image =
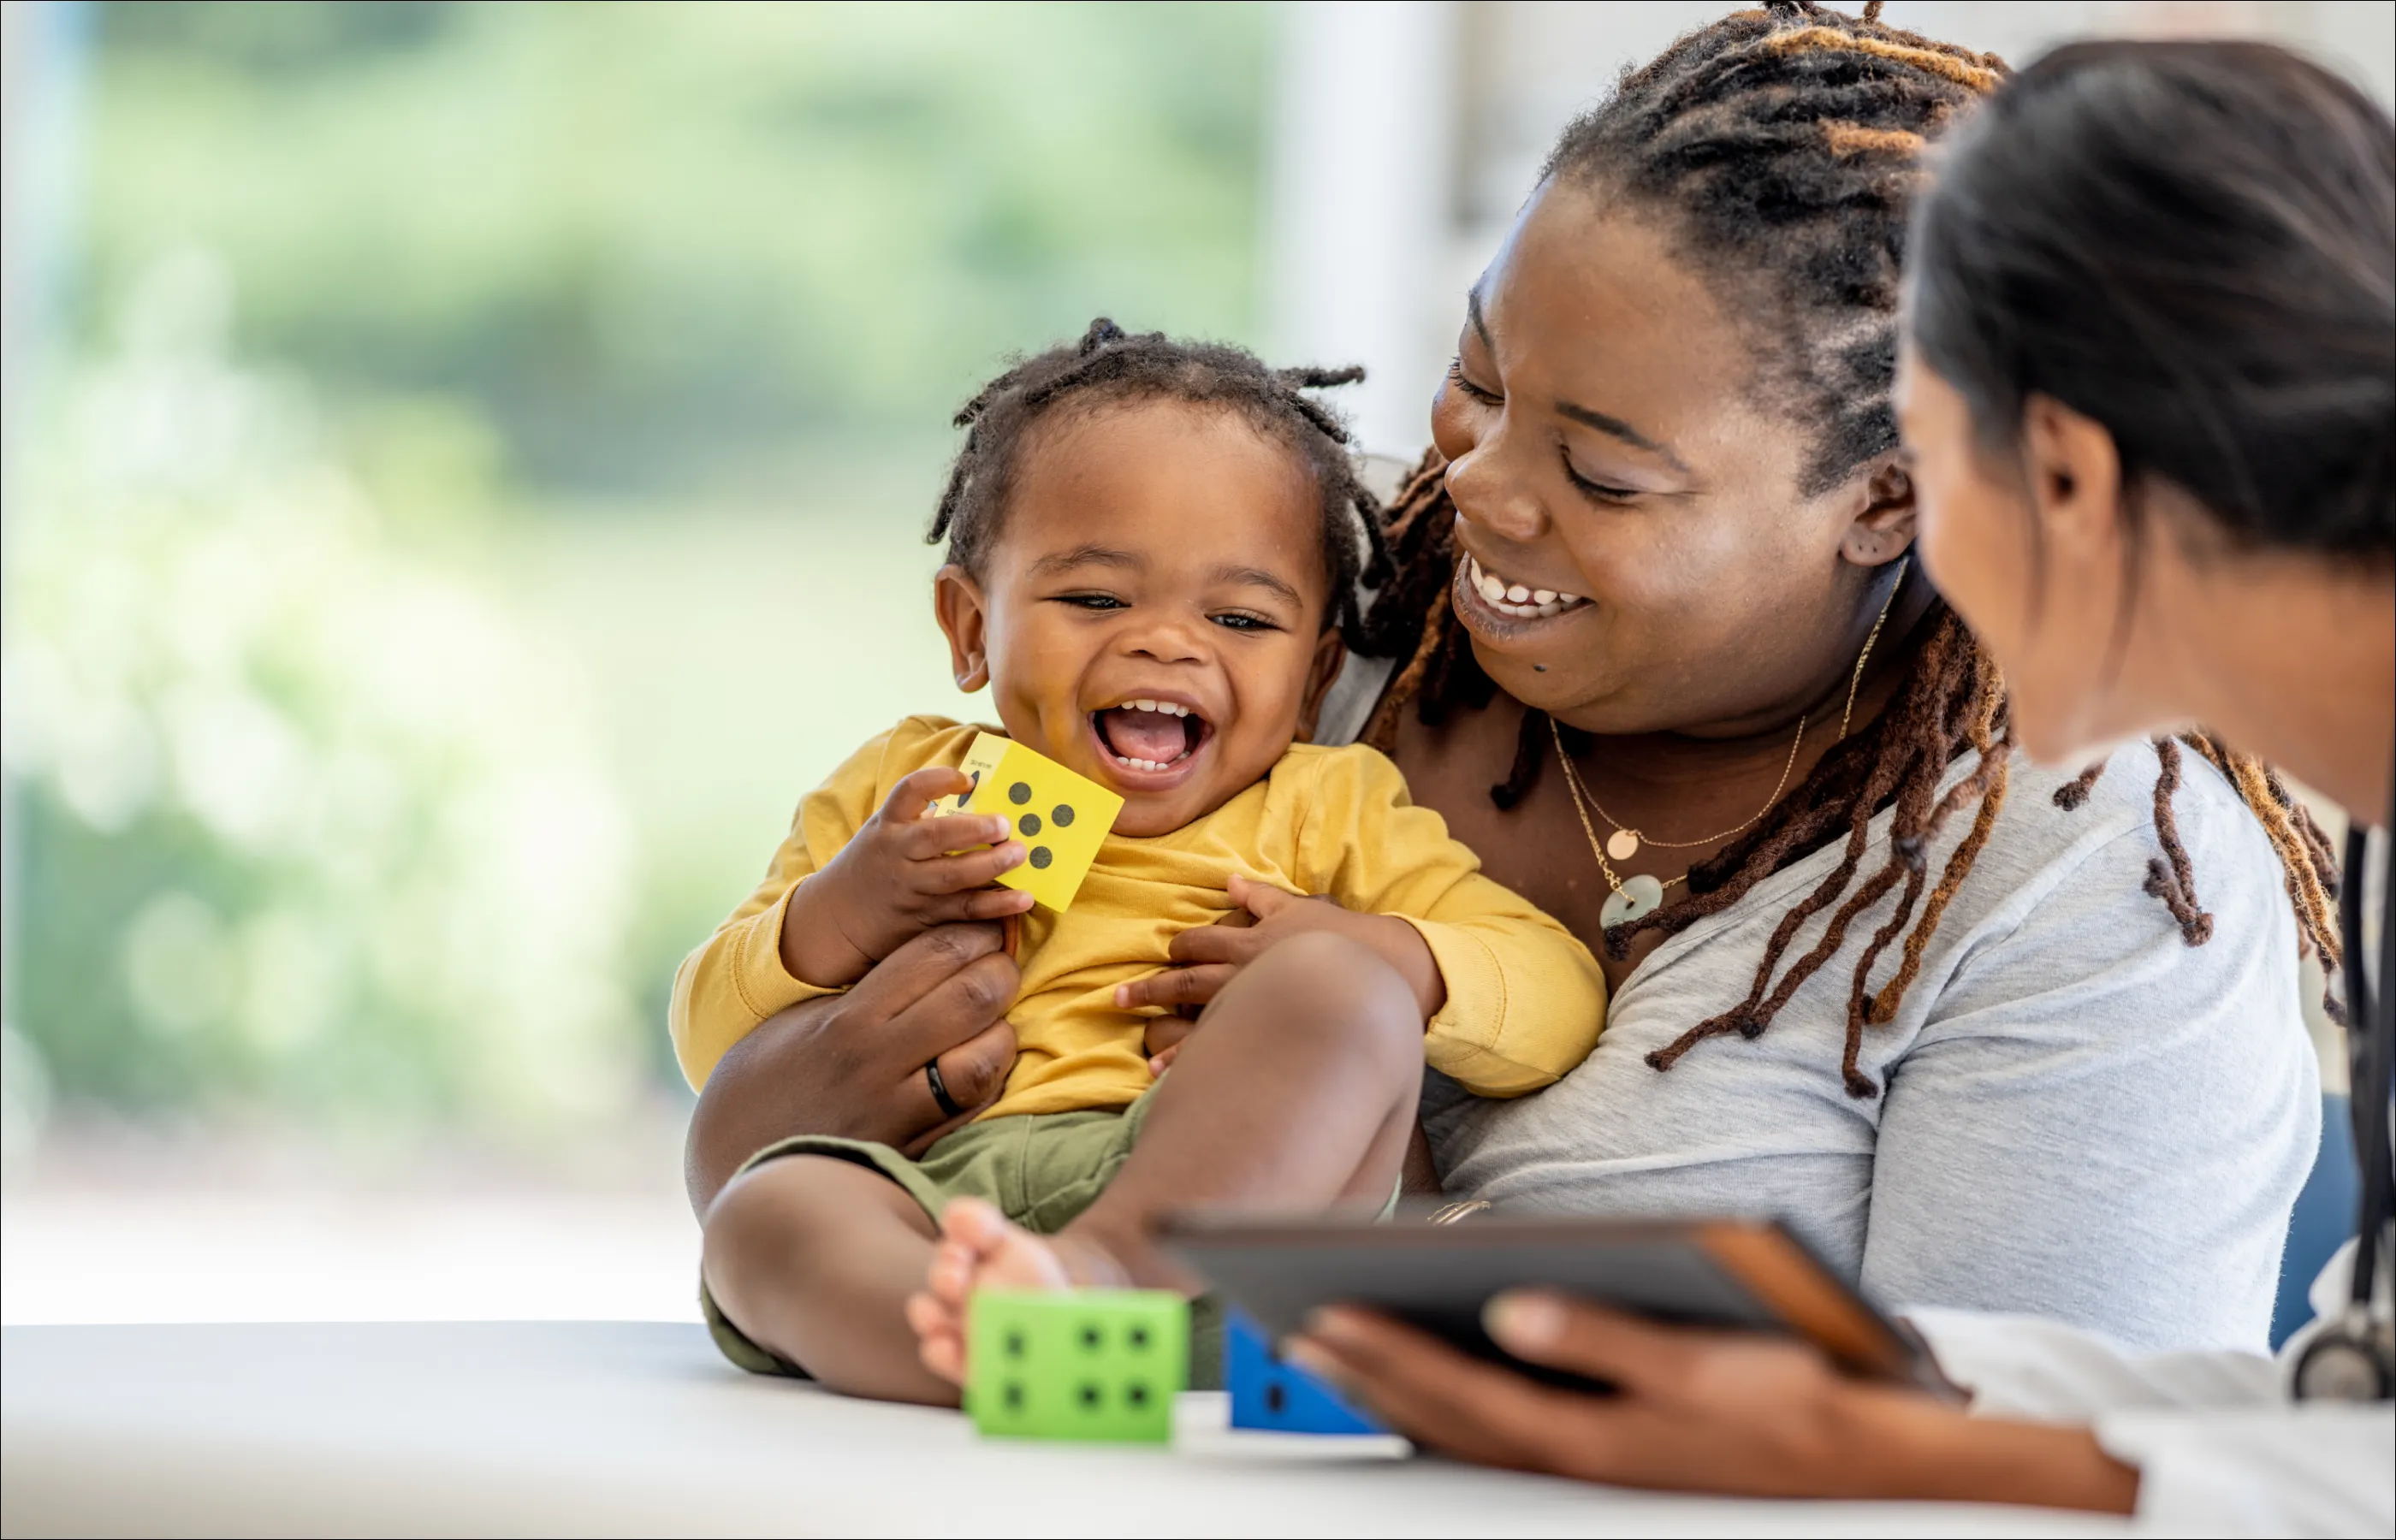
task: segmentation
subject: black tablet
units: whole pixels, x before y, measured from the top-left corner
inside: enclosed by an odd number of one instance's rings
[[[1658,1321],[1777,1333],[1810,1340],[1850,1374],[1958,1396],[1916,1333],[1872,1307],[1777,1221],[1730,1218],[1665,1221],[1486,1216],[1454,1224],[1271,1216],[1200,1211],[1169,1216],[1164,1241],[1229,1300],[1248,1311],[1275,1340],[1297,1330],[1311,1310],[1332,1302],[1366,1306],[1410,1322],[1475,1355],[1509,1362],[1541,1380],[1594,1388],[1586,1380],[1511,1361],[1482,1330],[1482,1309],[1493,1295],[1517,1286],[1551,1287]]]

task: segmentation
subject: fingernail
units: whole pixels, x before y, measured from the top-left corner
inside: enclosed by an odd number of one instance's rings
[[[1302,1323],[1302,1330],[1308,1336],[1319,1336],[1335,1342],[1352,1334],[1351,1312],[1337,1307],[1324,1307],[1310,1312]]]
[[[1336,1385],[1345,1385],[1347,1377],[1340,1363],[1316,1346],[1301,1338],[1293,1338],[1281,1345],[1280,1355],[1283,1360],[1319,1378]]]
[[[1563,1336],[1566,1315],[1561,1303],[1551,1295],[1532,1291],[1518,1291],[1499,1294],[1488,1302],[1484,1311],[1484,1326],[1499,1344],[1511,1348],[1535,1350],[1551,1347]]]
[[[987,821],[986,828],[990,842],[995,843],[1005,841],[1011,832],[1011,823],[1005,817],[992,817]]]

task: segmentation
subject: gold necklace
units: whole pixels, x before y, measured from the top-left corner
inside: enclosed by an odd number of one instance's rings
[[[1652,839],[1608,815],[1578,776],[1552,716],[1549,722],[1568,788],[1584,831],[1612,894],[1601,910],[1601,925],[1609,928],[1642,917],[1660,905],[1666,889],[1685,880],[1685,873],[1662,882],[1648,874],[1635,874],[1628,880],[1618,878],[1608,858],[1629,861],[1644,843],[1663,848],[1687,848],[1713,844],[1736,835],[1758,822],[1778,802],[1802,746],[1807,721],[1803,715],[1776,787],[1759,811],[1733,828],[1701,839],[1681,842]],[[1897,578],[1854,667],[1836,742],[1846,737],[1863,671],[1910,566],[1910,557],[1901,558]],[[1592,807],[1616,831],[1601,843],[1590,816]]]

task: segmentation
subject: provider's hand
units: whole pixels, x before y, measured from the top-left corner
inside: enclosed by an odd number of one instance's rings
[[[1015,1058],[1015,1037],[1004,1016],[1019,988],[1019,974],[1006,949],[1002,923],[941,925],[898,947],[847,993],[808,1001],[768,1018],[729,1048],[710,1076],[692,1115],[686,1141],[686,1183],[695,1210],[702,1214],[735,1171],[757,1149],[795,1134],[819,1134],[868,1139],[916,1153],[997,1099]],[[962,1116],[945,1116],[931,1094],[924,1066],[936,1057],[951,1098],[965,1109]]]
[[[1351,912],[1327,896],[1303,897],[1232,874],[1227,886],[1237,916],[1253,916],[1253,923],[1223,923],[1183,930],[1171,940],[1167,955],[1178,966],[1118,988],[1114,1002],[1120,1007],[1162,1006],[1178,1011],[1209,1002],[1235,974],[1281,939],[1306,930],[1332,931],[1369,947],[1391,962],[1414,989],[1426,1023],[1445,1004],[1444,980],[1429,948],[1414,926],[1400,918]],[[1191,1024],[1177,1015],[1152,1020],[1145,1042],[1153,1073],[1169,1066]]]
[[[1320,1311],[1285,1356],[1330,1380],[1409,1439],[1463,1460],[1621,1485],[1743,1495],[2009,1502],[2119,1513],[2133,1511],[2139,1476],[2107,1454],[2086,1429],[1977,1419],[1914,1389],[1859,1382],[1841,1374],[1810,1345],[1758,1335],[1659,1325],[1550,1293],[1526,1291],[1493,1300],[1484,1322],[1494,1339],[1519,1358],[1614,1384],[1619,1393],[1604,1397],[1543,1386],[1385,1318],[1346,1307]]]
[[[792,977],[826,989],[851,985],[907,941],[941,923],[1001,919],[1026,911],[1033,902],[1030,893],[992,886],[998,875],[1024,862],[1026,852],[1005,817],[983,815],[926,816],[933,799],[968,790],[973,783],[962,771],[936,766],[912,773],[895,785],[883,806],[823,868],[801,884],[786,908],[780,944],[783,963]]]

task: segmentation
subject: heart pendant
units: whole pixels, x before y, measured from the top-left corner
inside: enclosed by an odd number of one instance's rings
[[[1608,837],[1606,843],[1606,852],[1610,858],[1617,861],[1626,861],[1631,858],[1640,848],[1641,841],[1637,832],[1626,828],[1618,830]]]
[[[1640,874],[1628,879],[1605,902],[1601,910],[1601,924],[1607,928],[1635,921],[1656,909],[1662,902],[1663,889],[1659,881],[1651,875]]]

